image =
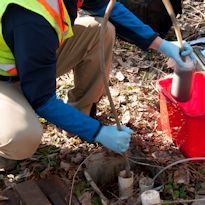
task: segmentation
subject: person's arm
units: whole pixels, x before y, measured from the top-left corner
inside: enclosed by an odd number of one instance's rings
[[[50,122],[71,133],[75,134],[89,142],[99,142],[104,146],[116,152],[122,153],[128,149],[132,131],[132,130],[124,126],[122,131],[118,131],[117,126],[102,126],[100,122],[84,114],[75,108],[65,103],[61,100],[57,98],[55,93],[56,87],[56,50],[58,47],[58,39],[55,31],[43,17],[18,6],[12,5],[7,8],[7,10],[2,19],[3,35],[5,40],[15,57],[18,74],[20,80],[23,93],[38,115],[45,118]]]
[[[163,39],[162,38],[158,36],[158,37],[154,39],[152,43],[150,44],[149,48],[151,49],[158,50],[160,46],[163,41]]]
[[[147,49],[158,35],[150,26],[145,24],[130,11],[126,8],[120,3],[116,2],[110,16],[110,20],[113,24],[115,26],[117,35],[124,40],[136,45],[141,48],[143,49]],[[94,7],[89,7],[89,10],[86,6],[86,0],[84,2],[85,6],[82,8],[86,8],[89,13],[94,16],[98,16],[103,17],[107,6],[107,4],[103,4],[105,5],[99,9],[97,9]]]
[[[111,13],[109,20],[113,23],[116,28],[116,32],[119,37],[128,42],[134,44],[143,49],[154,49],[159,51],[163,53],[167,56],[173,58],[180,66],[184,67],[188,66],[182,60],[181,56],[189,56],[195,63],[196,61],[191,46],[187,43],[185,41],[183,45],[185,49],[181,52],[179,47],[176,42],[167,41],[163,39],[149,26],[145,24],[140,20],[130,11],[126,8],[120,3],[116,2]],[[88,11],[91,15],[103,17],[107,6],[106,1],[104,1],[104,5],[100,9],[96,9],[93,7],[88,9]],[[84,1],[85,5],[87,0]]]
[[[5,40],[11,49],[15,57],[18,74],[21,83],[21,87],[24,95],[39,116],[43,117],[50,122],[71,133],[79,136],[89,142],[93,142],[96,135],[100,128],[100,122],[84,114],[73,107],[65,103],[61,100],[57,98],[55,93],[56,89],[56,50],[58,47],[58,38],[56,32],[44,18],[38,15],[18,6],[12,5],[7,10],[3,19],[3,32]]]

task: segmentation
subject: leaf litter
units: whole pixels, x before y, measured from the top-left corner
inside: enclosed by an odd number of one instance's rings
[[[173,72],[165,65],[168,59],[159,53],[151,51],[142,51],[134,46],[117,39],[113,52],[114,52],[113,67],[110,76],[110,87],[113,99],[121,122],[127,126],[131,127],[134,131],[129,151],[129,158],[135,161],[157,166],[164,167],[173,162],[185,158],[169,137],[158,129],[159,111],[159,101],[156,86],[157,80]],[[44,128],[44,132],[41,144],[35,154],[29,159],[21,161],[12,173],[6,173],[2,172],[0,176],[1,191],[16,183],[24,180],[44,178],[52,174],[58,175],[70,184],[79,165],[90,153],[95,152],[100,153],[106,150],[98,144],[90,144],[81,140],[76,136],[71,135],[42,119],[41,122]],[[189,163],[183,164],[170,168],[166,173],[160,177],[160,181],[164,184],[164,188],[161,192],[161,198],[166,200],[195,199],[205,196],[204,187],[205,189],[205,163]],[[184,39],[189,40],[205,36],[205,1],[201,0],[185,0],[183,3],[183,14],[178,17]],[[113,204],[135,204],[139,194],[139,188],[138,183],[141,176],[153,176],[153,172],[156,172],[155,168],[149,168],[143,165],[135,164],[133,169],[135,173],[135,189],[133,198],[125,202],[121,201],[118,197],[118,188],[116,182],[107,186],[100,187],[104,194],[111,200]],[[87,183],[83,174],[83,168],[81,168],[76,176],[75,183],[76,184],[74,192],[77,196],[80,202],[85,205],[94,204],[101,204],[99,200]],[[73,87],[73,72],[57,78],[57,95],[67,102],[67,90]],[[98,105],[97,118],[106,124],[116,124],[110,109],[109,102],[104,96]],[[171,40],[175,39],[173,28],[168,35]],[[8,200],[4,196],[0,196],[0,200]],[[82,182],[86,184],[80,186]],[[197,204],[197,201],[192,204]]]

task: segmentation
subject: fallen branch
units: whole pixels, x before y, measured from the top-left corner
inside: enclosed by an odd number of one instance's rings
[[[104,195],[93,180],[92,179],[92,178],[89,173],[85,170],[84,169],[84,174],[86,179],[88,182],[92,187],[94,191],[98,194],[101,199],[102,204],[104,205],[108,205],[109,203],[109,201]]]
[[[187,6],[191,8],[197,12],[201,14],[201,15],[205,20],[205,16],[202,12],[191,5],[187,4]]]
[[[181,199],[183,200],[168,201],[164,200],[161,201],[165,204],[172,204],[187,203],[194,202],[205,201],[205,198],[200,198],[202,199],[198,198],[200,199],[185,200]]]
[[[10,198],[0,195],[0,201],[8,201],[9,199]]]
[[[75,180],[75,178],[77,174],[82,166],[95,152],[96,151],[92,152],[85,160],[84,159],[82,163],[81,161],[81,163],[78,167],[73,177],[72,182],[71,189],[70,193],[68,193],[65,198],[66,200],[69,194],[70,194],[69,201],[69,205],[72,205],[72,199],[73,191]]]
[[[164,168],[164,167],[156,165],[154,165],[142,162],[136,161],[132,159],[130,159],[130,157],[127,159],[133,163],[141,165],[146,166],[157,168],[162,168],[160,169]]]

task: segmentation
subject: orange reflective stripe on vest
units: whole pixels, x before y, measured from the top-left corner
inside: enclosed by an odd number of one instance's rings
[[[62,34],[65,30],[66,27],[65,24],[66,26],[65,21],[65,16],[63,7],[62,2],[62,0],[58,0],[58,2],[60,14],[62,27]]]
[[[13,68],[6,72],[13,76],[16,76],[17,74],[17,70],[16,67]]]
[[[45,0],[37,0],[38,2],[42,4],[49,13],[55,20],[60,28],[62,28],[62,22],[59,14],[57,10],[58,8],[56,7],[60,5],[53,5],[53,7]],[[55,1],[53,1],[53,4],[57,2]]]
[[[72,34],[72,30],[73,29],[69,28],[70,23],[66,13],[64,4],[63,0],[36,0],[36,2],[37,2],[44,7],[44,8],[52,18],[56,27],[56,31],[58,34],[59,39],[59,43],[62,44],[65,39],[68,38],[68,37],[70,30]],[[0,64],[0,75],[17,75],[17,73],[16,66],[14,65]]]
[[[0,64],[0,69],[4,71],[13,76],[13,75],[17,75],[17,73],[16,66],[12,64],[11,65],[7,64]]]
[[[55,1],[49,0],[51,1],[47,0],[49,1],[43,0],[37,0],[38,2],[42,4],[52,17],[54,18],[60,29],[63,36],[63,32],[64,33],[66,29],[66,25],[64,17],[65,16],[64,13],[62,0]],[[62,38],[61,42],[63,40]]]

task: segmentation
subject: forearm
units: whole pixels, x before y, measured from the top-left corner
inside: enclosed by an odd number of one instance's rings
[[[153,41],[158,35],[151,27],[145,24],[140,20],[132,13],[121,4],[121,3],[117,2],[114,7],[112,11],[110,17],[110,21],[114,24],[118,36],[127,41],[134,44],[143,49],[145,49],[149,48]],[[98,9],[91,9],[87,11],[91,13],[91,15],[98,16],[103,16],[105,12],[106,6],[102,7],[104,8]]]
[[[158,36],[159,37],[155,38],[149,47],[149,48],[153,49],[158,50],[163,40],[162,38]]]
[[[56,125],[62,129],[67,131],[70,133],[77,135],[83,139],[89,142],[93,142],[98,131],[99,131],[100,127],[100,122],[84,114],[75,108],[67,104],[66,104],[61,100],[56,97],[56,95],[54,95],[48,99],[48,101],[36,109],[36,113],[50,122]]]
[[[79,136],[89,142],[94,141],[94,136],[100,126],[99,122],[85,115],[76,109],[66,104],[61,100],[57,99],[55,95],[56,83],[56,50],[58,47],[58,39],[56,33],[46,20],[41,16],[13,4],[8,10],[3,21],[3,32],[7,43],[11,49],[15,57],[19,79],[20,77],[21,88],[24,95],[37,114],[46,119],[50,122],[71,133]]]

